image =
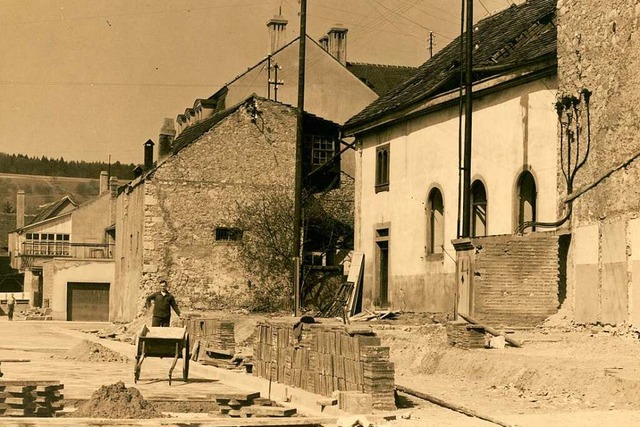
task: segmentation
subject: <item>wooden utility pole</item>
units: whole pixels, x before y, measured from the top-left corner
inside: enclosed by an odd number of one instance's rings
[[[433,32],[430,31],[429,34],[429,58],[431,59],[433,56]]]
[[[301,0],[300,19],[299,52],[298,79],[297,120],[296,145],[295,184],[294,207],[294,224],[292,252],[293,264],[294,304],[294,315],[298,316],[300,312],[300,275],[301,253],[302,249],[301,238],[302,198],[302,165],[303,143],[303,125],[304,103],[305,75],[306,22],[306,0]]]
[[[471,197],[470,193],[471,181],[471,165],[472,143],[472,86],[473,82],[472,78],[473,50],[473,0],[466,0],[466,6],[465,57],[465,97],[464,112],[465,116],[464,137],[463,183],[462,230],[461,237],[470,237],[471,233],[470,221],[471,215]]]

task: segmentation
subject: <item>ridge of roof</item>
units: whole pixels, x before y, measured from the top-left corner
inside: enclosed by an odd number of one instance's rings
[[[556,43],[557,35],[554,20],[556,12],[556,0],[529,0],[523,3],[509,7],[495,14],[486,17],[474,25],[474,43],[476,47],[474,54],[474,67],[483,66],[508,65],[519,66],[524,63],[543,58],[557,51]],[[346,133],[364,125],[410,107],[448,89],[447,83],[460,69],[459,51],[462,40],[460,35],[418,68],[413,75],[366,107],[347,121],[344,126]],[[481,75],[475,74],[474,81],[487,77],[486,73]]]
[[[347,61],[347,67],[351,65],[354,66],[361,66],[378,67],[389,68],[412,69],[416,69],[419,67],[415,66],[404,65],[388,64],[368,63],[364,62],[352,61]]]

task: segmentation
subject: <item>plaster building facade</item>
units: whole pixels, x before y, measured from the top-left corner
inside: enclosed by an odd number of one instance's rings
[[[109,320],[108,302],[109,288],[113,282],[115,268],[113,257],[115,231],[112,226],[115,218],[115,197],[118,183],[113,177],[110,184],[106,171],[100,176],[100,195],[78,207],[68,196],[43,208],[30,224],[20,226],[9,234],[9,247],[12,267],[24,273],[24,291],[30,295],[30,305],[50,308],[53,320]],[[25,193],[19,191],[17,203],[18,225],[22,222]]]
[[[634,0],[606,3],[589,0],[558,0],[558,61],[559,89],[564,96],[576,96],[585,89],[590,92],[589,109],[590,123],[586,122],[585,105],[580,123],[583,130],[583,145],[587,142],[587,125],[590,125],[590,150],[584,167],[577,173],[573,190],[568,193],[566,188],[561,186],[559,192],[567,208],[572,204],[573,210],[571,221],[572,242],[569,269],[570,282],[566,307],[567,316],[579,323],[624,324],[640,325],[640,164],[638,160],[640,153],[640,114],[637,105],[640,94],[640,76],[637,71],[640,64],[640,4]]]
[[[181,309],[218,309],[242,307],[250,296],[252,283],[256,280],[244,268],[239,256],[239,243],[252,231],[239,227],[239,211],[242,206],[274,193],[288,195],[293,194],[295,160],[296,108],[256,96],[252,96],[238,104],[195,123],[181,132],[172,142],[170,154],[157,162],[155,167],[122,188],[117,200],[116,217],[116,284],[111,293],[111,321],[130,321],[141,312],[145,297],[157,288],[160,277],[165,277]],[[305,137],[303,171],[307,173],[331,159],[335,159],[339,149],[338,125],[306,113],[304,120]],[[316,178],[330,186],[336,185],[340,172],[339,157]]]
[[[357,137],[356,176],[355,250],[365,253],[363,306],[426,312],[453,313],[455,304],[463,297],[456,288],[456,250],[452,242],[459,236],[459,119],[460,39],[457,39],[420,67],[415,75],[377,100],[345,124],[344,133]],[[474,79],[472,173],[472,238],[513,234],[520,223],[531,220],[556,220],[559,201],[557,163],[558,142],[556,113],[554,107],[557,92],[556,65],[555,1],[529,1],[509,8],[477,23],[474,35]],[[545,316],[557,310],[557,301],[547,297],[557,293],[557,258],[554,266],[552,258],[551,286],[540,290],[540,307],[522,309],[538,309]],[[504,286],[504,292],[511,292],[506,283],[479,281],[474,292],[477,311],[488,310],[487,297],[503,292],[490,286]],[[485,245],[507,244],[506,239],[493,239]],[[549,250],[542,248],[540,254],[547,258]],[[472,295],[466,295],[466,305],[470,306]],[[557,245],[553,239],[542,245]]]

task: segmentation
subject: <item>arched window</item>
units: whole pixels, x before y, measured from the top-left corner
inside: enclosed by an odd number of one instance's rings
[[[442,194],[438,188],[433,188],[429,194],[427,208],[428,221],[427,236],[427,250],[428,254],[438,254],[443,253],[444,235],[444,207]]]
[[[475,180],[471,187],[471,236],[474,237],[487,236],[487,198],[484,184],[479,180]]]
[[[518,226],[523,224],[524,222],[535,221],[536,219],[536,205],[537,193],[535,180],[532,174],[525,170],[518,179],[517,184],[517,197],[518,195],[517,216]],[[531,229],[535,231],[535,227]]]

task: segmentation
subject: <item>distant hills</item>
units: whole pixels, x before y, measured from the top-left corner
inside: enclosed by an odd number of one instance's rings
[[[51,159],[45,156],[39,157],[31,157],[20,154],[12,154],[0,153],[0,173],[28,175],[34,175],[64,177],[72,177],[98,179],[101,171],[110,171],[111,176],[115,176],[119,179],[129,180],[133,178],[133,170],[136,165],[132,164],[124,164],[117,162],[110,164],[102,162],[68,161],[61,157],[60,159]]]

